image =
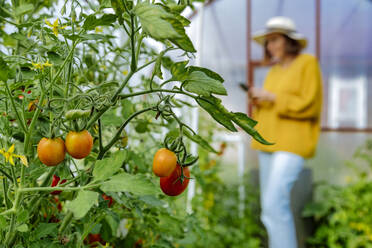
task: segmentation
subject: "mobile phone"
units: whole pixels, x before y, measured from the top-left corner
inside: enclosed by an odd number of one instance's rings
[[[244,83],[240,83],[239,85],[241,89],[247,92],[251,86]]]

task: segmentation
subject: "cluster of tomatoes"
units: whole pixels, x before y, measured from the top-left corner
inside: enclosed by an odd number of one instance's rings
[[[65,141],[61,138],[43,138],[38,142],[37,150],[38,156],[41,162],[47,166],[56,166],[64,160],[66,152],[72,157],[76,159],[80,159],[84,158],[89,155],[93,146],[93,139],[91,135],[87,130],[76,132],[71,130],[67,135]]]
[[[93,139],[91,135],[87,130],[77,132],[75,131],[70,131],[67,135],[65,141],[61,138],[47,138],[45,137],[40,140],[37,147],[38,156],[41,162],[47,166],[55,166],[62,162],[65,158],[66,152],[72,157],[76,159],[82,159],[89,155],[93,146]],[[153,171],[160,179],[160,188],[167,196],[176,196],[181,194],[188,186],[190,174],[188,167],[184,167],[177,163],[177,157],[175,153],[165,148],[161,148],[156,153],[153,160]],[[59,181],[59,177],[55,176],[53,179],[52,187],[57,185]],[[51,193],[54,194],[60,194],[59,190]],[[62,179],[61,184],[65,183]]]
[[[183,167],[177,163],[177,157],[175,153],[165,148],[160,148],[155,154],[153,161],[153,170],[154,174],[160,177],[160,187],[164,194],[171,196],[177,196],[181,194],[187,187],[189,182],[190,174],[188,167]]]

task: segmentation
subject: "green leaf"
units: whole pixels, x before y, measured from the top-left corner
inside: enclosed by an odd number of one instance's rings
[[[111,235],[114,236],[115,236],[119,225],[120,219],[116,216],[111,213],[107,214],[106,214],[105,218],[104,218],[109,227],[110,227],[111,231]]]
[[[206,96],[210,96],[212,93],[220,95],[227,95],[227,91],[226,90],[221,82],[209,77],[204,73],[200,71],[194,71],[189,75],[188,76],[183,85],[184,89],[190,92],[195,93],[199,95]]]
[[[132,114],[135,112],[135,108],[134,104],[130,101],[126,99],[125,99],[121,101],[121,108],[122,106],[121,113],[122,117],[125,119],[129,118],[131,115]]]
[[[16,231],[23,232],[27,232],[29,229],[27,224],[23,224],[21,225],[16,228],[18,230]]]
[[[37,227],[33,232],[32,239],[34,240],[38,240],[51,234],[55,234],[57,231],[58,224],[56,223],[40,223]]]
[[[114,38],[115,38],[115,36],[102,34],[97,34],[91,33],[93,34],[86,34],[76,35],[78,34],[72,35],[67,36],[65,37],[71,40],[74,40],[79,39],[83,41],[86,40],[108,40]]]
[[[265,140],[254,128],[257,122],[251,119],[243,113],[238,113],[240,112],[236,113],[232,113],[232,118],[233,122],[234,122],[246,132],[250,135],[256,140],[261,143],[267,145],[273,145],[273,143],[271,143]]]
[[[159,199],[152,195],[145,195],[147,196],[143,196],[139,197],[139,200],[152,207],[161,207],[165,205],[165,202]]]
[[[157,5],[152,5],[147,2],[143,2],[136,5],[134,9],[134,13],[139,17],[142,27],[143,31],[155,39],[160,40],[164,39],[181,38],[182,36],[177,32],[169,21],[170,20],[175,18],[172,14],[168,13],[161,7]]]
[[[173,66],[174,62],[172,60],[169,56],[163,56],[162,59],[161,64],[162,62],[162,66],[166,69],[170,71],[172,66]]]
[[[3,45],[5,46],[12,47],[16,47],[17,43],[17,40],[12,37],[12,36],[5,33],[2,34],[3,41]]]
[[[50,62],[51,63],[56,66],[60,65],[64,62],[64,58],[57,53],[52,51],[48,51],[47,54],[48,54],[48,58]]]
[[[159,192],[158,188],[148,179],[145,176],[140,174],[134,175],[126,173],[120,173],[120,174],[113,176],[110,180],[103,183],[101,187],[100,187],[102,191],[107,192],[129,192],[139,196],[146,195],[151,195],[155,194]]]
[[[252,119],[249,117],[244,113],[239,112],[235,112],[233,113],[235,117],[242,120],[243,121],[252,128],[256,127],[257,121]]]
[[[205,110],[209,113],[212,118],[225,127],[229,130],[235,132],[237,132],[237,130],[232,122],[231,117],[231,113],[227,111],[221,103],[221,100],[212,96],[208,97],[201,97],[197,99],[197,103]]]
[[[99,1],[100,3],[100,9],[109,8],[113,7],[111,5],[111,1],[109,0],[101,0]]]
[[[173,27],[179,35],[181,37],[177,38],[169,38],[169,40],[181,49],[187,52],[196,52],[196,51],[191,40],[190,39],[187,35],[185,31],[184,27],[181,22],[176,19],[172,18],[166,18],[166,19]]]
[[[178,128],[177,128],[170,130],[166,135],[166,139],[170,139],[170,143],[171,142],[179,137],[180,132]]]
[[[200,136],[196,134],[192,134],[192,133],[186,130],[183,131],[183,132],[187,138],[188,137],[191,140],[198,144],[205,149],[210,152],[217,153],[215,154],[219,153],[205,140]]]
[[[25,79],[34,79],[34,78],[37,74],[36,72],[30,69],[30,67],[21,67],[20,70],[21,68],[22,78]]]
[[[5,61],[4,61],[2,57],[0,57],[0,80],[6,82],[8,79],[9,68]]]
[[[159,3],[158,4],[162,6],[168,11],[175,14],[179,14],[183,12],[182,11],[188,6],[179,2],[177,5],[177,3],[173,3],[169,1],[168,0],[167,5],[166,5]]]
[[[186,27],[190,25],[191,23],[191,21],[185,17],[184,16],[175,14],[176,13],[172,11],[172,12],[179,22],[182,23],[183,26]]]
[[[200,71],[204,73],[209,77],[219,81],[222,83],[224,82],[224,79],[217,73],[206,68],[194,66],[188,66],[187,69],[188,73],[191,73],[195,71]]]
[[[123,119],[122,117],[117,115],[116,113],[116,109],[111,109],[105,113],[101,119],[103,127],[104,126],[119,126],[123,123]]]
[[[15,14],[16,16],[20,16],[25,14],[33,10],[34,10],[34,8],[33,4],[29,3],[27,4],[22,4],[18,6],[15,10]]]
[[[17,222],[22,223],[22,222],[26,222],[27,218],[28,220],[29,214],[27,210],[23,210],[17,213]]]
[[[157,58],[154,68],[154,75],[158,76],[161,79],[163,79],[161,68],[162,60],[162,58],[166,51],[165,50],[161,52]]]
[[[96,14],[92,14],[87,17],[84,23],[83,28],[87,30],[93,30],[95,27],[100,26],[105,26],[110,25],[116,21],[117,17],[116,15],[112,14],[105,14],[100,18],[97,19],[95,15]]]
[[[86,191],[83,190],[79,191],[77,196],[74,200],[70,201],[67,202],[65,206],[67,210],[70,210],[73,214],[76,219],[80,219],[83,218],[93,205],[97,204],[98,203],[98,199],[99,193],[91,191]]]
[[[186,65],[187,65],[189,61],[180,61],[182,62],[177,62],[172,65],[171,68],[172,80],[177,81],[182,81],[186,80],[188,74],[187,73]]]
[[[126,160],[127,156],[127,151],[125,150],[121,150],[116,152],[109,157],[102,160],[98,160],[95,164],[94,168],[93,173],[94,180],[98,181],[100,180],[104,180],[110,177],[116,173],[121,167],[124,161]]]

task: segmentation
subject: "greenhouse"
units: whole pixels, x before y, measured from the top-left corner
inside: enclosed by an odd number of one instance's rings
[[[173,248],[372,248],[372,74],[372,0],[101,0],[89,1],[67,0],[0,0],[0,248],[80,247]]]

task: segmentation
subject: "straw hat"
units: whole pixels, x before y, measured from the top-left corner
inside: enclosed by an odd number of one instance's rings
[[[266,36],[273,33],[280,33],[286,35],[290,38],[299,42],[303,49],[307,46],[307,40],[304,35],[296,31],[296,26],[295,24],[290,18],[281,16],[276,16],[278,17],[273,17],[271,18],[267,21],[265,30],[262,30],[257,32],[253,34],[253,40],[262,45],[266,44],[265,43]]]

